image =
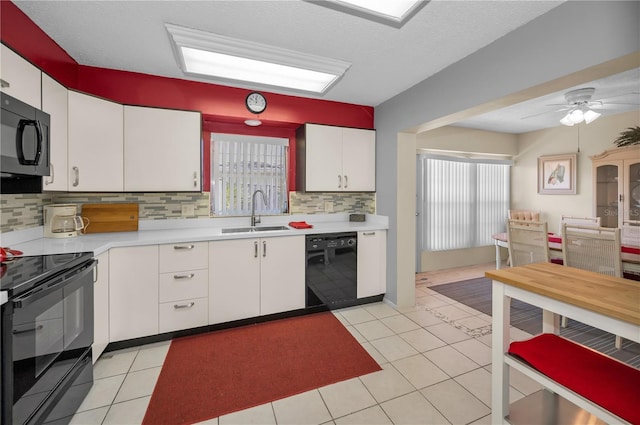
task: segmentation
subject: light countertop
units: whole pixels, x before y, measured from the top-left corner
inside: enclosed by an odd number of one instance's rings
[[[237,227],[249,227],[249,217],[204,219],[140,220],[139,230],[134,232],[119,232],[87,234],[72,238],[57,239],[41,237],[42,233],[32,229],[22,234],[23,238],[32,238],[22,241],[19,231],[2,234],[2,245],[23,251],[24,255],[40,255],[75,252],[92,252],[97,255],[116,247],[222,240],[272,237],[347,232],[384,230],[388,229],[388,217],[368,214],[365,222],[350,222],[346,213],[326,214],[279,216],[262,217],[261,226],[285,225],[293,221],[305,221],[314,227],[310,229],[293,229],[278,231],[238,233],[222,233],[222,228]]]

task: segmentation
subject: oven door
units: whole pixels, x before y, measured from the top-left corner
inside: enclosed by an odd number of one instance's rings
[[[48,412],[43,412],[41,406],[48,406],[48,410],[55,408],[55,403],[51,403],[52,398],[61,399],[61,387],[87,355],[93,342],[93,292],[95,259],[41,284],[28,293],[18,297],[11,302],[10,314],[3,314],[3,389],[2,394],[3,422],[17,424],[29,423],[34,417],[42,417]],[[12,358],[4,358],[10,352]]]

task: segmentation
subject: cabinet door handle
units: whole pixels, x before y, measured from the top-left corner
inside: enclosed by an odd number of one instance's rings
[[[342,186],[342,176],[340,175],[338,175],[338,188],[341,188]]]
[[[263,241],[263,255],[261,256],[266,257],[267,253],[267,246],[266,241]]]
[[[173,247],[175,251],[176,250],[190,250],[195,248],[196,247],[192,244],[190,245],[176,245]]]
[[[623,202],[623,195],[621,194],[619,194],[619,202]]]
[[[177,280],[191,279],[196,275],[193,273],[187,273],[189,274],[179,275],[174,275],[174,279]]]
[[[190,302],[187,304],[174,304],[174,309],[181,309],[190,308],[194,306],[195,304],[195,302]]]
[[[44,326],[40,324],[40,325],[35,326],[35,325],[27,329],[19,330],[15,330],[17,329],[12,330],[12,334],[16,335],[19,334],[31,332],[36,332],[43,329]]]
[[[45,185],[53,184],[54,182],[55,177],[54,168],[54,164],[52,163],[50,163],[50,169],[51,171],[50,180],[45,181]]]
[[[197,172],[194,172],[193,175],[193,184],[194,188],[197,187],[197,176],[198,176]]]
[[[258,242],[256,241],[254,241],[254,258],[257,258],[258,256]]]
[[[372,236],[376,234],[375,232],[363,232],[363,236]]]
[[[344,186],[345,190],[348,186],[348,176],[346,175],[344,175],[344,181],[345,181]]]
[[[72,185],[76,188],[79,184],[79,168],[76,166],[72,167],[72,168],[74,175],[74,180]]]

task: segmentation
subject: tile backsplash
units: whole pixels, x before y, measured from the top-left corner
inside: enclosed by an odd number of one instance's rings
[[[170,219],[185,218],[182,214],[182,206],[186,204],[193,205],[194,215],[186,218],[198,218],[209,217],[209,193],[174,192],[162,193],[80,193],[46,192],[42,194],[30,194],[2,195],[0,202],[0,233],[26,229],[41,226],[43,222],[42,206],[54,203],[71,203],[75,204],[94,203],[140,203],[139,218],[147,220],[154,219]],[[375,213],[375,193],[312,193],[290,192],[290,213],[295,214],[307,214],[339,212]]]

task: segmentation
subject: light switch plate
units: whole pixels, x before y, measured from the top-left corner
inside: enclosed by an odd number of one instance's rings
[[[325,212],[329,212],[330,213],[334,212],[334,203],[331,201],[325,201],[324,204],[324,208]]]

